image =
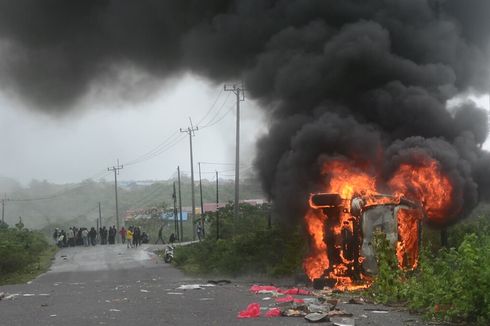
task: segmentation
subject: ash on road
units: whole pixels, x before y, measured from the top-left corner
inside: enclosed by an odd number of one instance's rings
[[[266,308],[271,302],[262,300],[262,296],[251,294],[248,290],[251,284],[261,280],[233,280],[231,284],[205,287],[198,290],[182,290],[177,287],[186,284],[205,284],[207,280],[189,277],[170,265],[164,263],[152,252],[157,246],[148,245],[135,249],[129,249],[122,245],[87,247],[81,247],[64,249],[58,252],[50,271],[42,275],[28,284],[5,286],[0,287],[0,292],[8,293],[11,298],[0,300],[0,325],[7,326],[35,325],[39,326],[50,325],[76,326],[103,325],[249,325],[304,325],[308,322],[302,318],[285,317],[242,320],[236,318],[238,312],[246,308],[249,303],[257,302]],[[407,313],[392,310],[387,313],[377,314],[370,311],[371,305],[354,305],[342,304],[341,308],[354,314],[356,325],[422,325],[420,319]]]

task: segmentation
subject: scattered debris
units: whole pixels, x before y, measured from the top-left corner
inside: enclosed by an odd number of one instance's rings
[[[355,321],[353,318],[339,317],[333,317],[329,319],[334,325],[339,326],[355,326]]]
[[[265,316],[266,317],[277,317],[281,316],[281,310],[278,308],[270,308],[267,312]]]
[[[179,292],[169,292],[166,294],[171,295],[183,295],[183,293]]]
[[[321,313],[313,312],[315,313],[310,313],[308,314],[304,317],[307,321],[312,322],[321,322],[328,321],[330,320],[327,313]]]
[[[145,293],[151,292],[145,289],[140,289],[140,292]]]
[[[177,288],[177,290],[201,290],[205,288],[206,287],[213,287],[216,285],[210,284],[185,284],[187,285],[182,285]]]
[[[214,300],[214,298],[200,298],[199,301],[210,301]]]
[[[247,309],[240,312],[239,313],[237,317],[241,319],[244,318],[255,318],[260,316],[260,305],[257,303],[253,303],[248,305]]]
[[[23,294],[23,297],[31,297],[35,296],[35,294],[25,293],[27,294]]]
[[[364,304],[364,300],[361,298],[351,298],[346,302],[349,304],[356,304],[360,305]]]
[[[109,309],[110,312],[120,312],[120,310],[118,309]]]
[[[50,317],[56,317],[58,315],[54,314],[51,314]]]
[[[290,317],[302,317],[307,315],[305,311],[298,309],[288,309],[284,311],[281,313],[285,316]]]
[[[13,299],[18,296],[20,295],[18,294],[10,294],[6,296],[5,297],[4,299],[6,300],[10,300]]]
[[[220,285],[231,284],[231,281],[229,280],[208,280],[207,283],[215,285]]]
[[[389,312],[386,310],[371,310],[372,313],[381,314],[386,314]]]

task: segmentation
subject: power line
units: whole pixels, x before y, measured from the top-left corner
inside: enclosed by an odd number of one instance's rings
[[[132,160],[127,163],[126,162],[126,166],[133,165],[153,158],[159,155],[160,155],[167,150],[180,141],[182,138],[178,131],[175,131],[167,137],[164,141],[148,152],[142,155],[141,155],[137,158]]]
[[[225,89],[220,88],[220,91],[215,99],[215,100],[204,116],[198,121],[197,125],[200,125],[207,117],[210,114],[217,103],[221,95],[223,94],[224,90]],[[226,102],[226,99],[225,100]]]

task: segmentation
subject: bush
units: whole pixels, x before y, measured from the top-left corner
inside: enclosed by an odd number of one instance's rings
[[[418,270],[412,273],[400,271],[397,267],[393,249],[389,250],[383,239],[377,252],[379,261],[380,271],[370,291],[375,300],[383,303],[400,302],[407,302],[409,307],[415,311],[424,313],[428,318],[452,322],[470,322],[488,326],[490,322],[490,235],[481,230],[488,230],[489,221],[478,221],[479,231],[461,236],[459,247],[450,249],[443,249],[434,255],[430,253],[430,248],[426,247],[421,253]],[[463,228],[469,228],[466,224]]]
[[[188,272],[207,274],[222,274],[236,276],[246,273],[263,274],[275,276],[291,275],[301,267],[306,248],[306,239],[299,228],[287,231],[276,228],[267,228],[267,208],[248,205],[240,205],[240,211],[241,215],[238,221],[233,221],[233,210],[230,205],[220,210],[220,239],[216,240],[216,214],[209,219],[210,227],[205,241],[184,247],[177,247],[174,261],[177,266]],[[233,228],[235,233],[233,237]]]
[[[23,270],[32,264],[38,262],[38,258],[41,253],[48,249],[48,243],[42,234],[38,232],[30,231],[26,229],[2,227],[0,230],[0,275],[11,273]]]

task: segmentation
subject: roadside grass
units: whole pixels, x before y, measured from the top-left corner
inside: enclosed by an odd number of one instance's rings
[[[453,227],[450,234],[452,245],[449,249],[443,248],[434,253],[430,244],[426,244],[421,253],[418,270],[412,271],[402,271],[396,268],[396,259],[394,250],[385,238],[377,238],[377,252],[379,268],[379,272],[372,287],[367,291],[376,302],[387,304],[403,303],[412,311],[424,314],[426,319],[454,323],[466,323],[482,325],[490,325],[490,222],[488,216],[484,216],[470,224],[466,223]]]
[[[306,252],[307,243],[300,227],[285,230],[275,226],[268,227],[269,207],[255,206],[240,204],[240,218],[235,222],[233,215],[233,206],[228,206],[219,210],[219,239],[217,239],[217,214],[208,214],[207,225],[207,235],[204,241],[184,246],[177,246],[175,250],[174,264],[186,273],[202,275],[219,275],[235,277],[245,275],[264,275],[273,277],[292,276],[301,270],[302,260]]]
[[[17,284],[25,283],[29,281],[34,279],[41,274],[46,272],[50,267],[52,263],[54,256],[58,252],[59,248],[55,246],[50,246],[39,255],[38,261],[33,263],[29,265],[25,268],[18,271],[4,274],[0,275],[0,285]]]

